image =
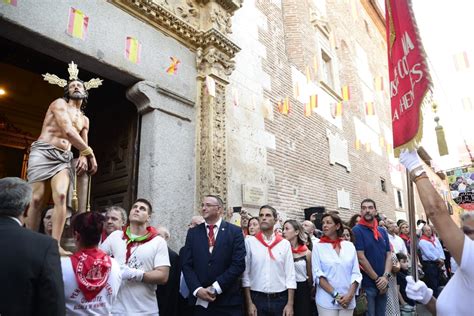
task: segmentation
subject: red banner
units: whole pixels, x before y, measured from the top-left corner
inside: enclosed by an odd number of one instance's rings
[[[386,0],[386,22],[390,87],[394,152],[397,157],[402,148],[414,149],[416,143],[420,141],[422,136],[422,119],[421,106],[424,98],[431,86],[431,80],[425,60],[425,55],[413,15],[411,0]]]

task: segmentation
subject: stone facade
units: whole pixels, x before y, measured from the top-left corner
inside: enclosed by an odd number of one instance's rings
[[[359,210],[359,202],[367,196],[375,200],[380,212],[395,219],[405,217],[406,200],[403,177],[395,167],[396,163],[386,149],[386,144],[391,138],[390,106],[387,92],[376,91],[373,84],[374,78],[383,76],[385,86],[388,81],[385,35],[380,11],[369,1],[313,0],[247,0],[233,18],[234,31],[231,37],[241,50],[236,59],[236,68],[231,77],[231,88],[237,91],[238,106],[232,106],[232,100],[228,101],[229,205],[242,205],[242,184],[261,187],[266,202],[276,207],[282,214],[282,218],[304,218],[303,209],[314,206],[323,206],[328,210],[337,210],[345,220]],[[318,95],[318,107],[310,117],[305,117],[303,110],[304,97],[294,95],[297,81],[301,91],[304,84]],[[331,115],[335,104],[342,101],[341,87],[350,86],[350,100],[343,102],[342,117]],[[290,115],[279,114],[276,103],[288,97],[291,105]],[[372,117],[365,114],[366,101],[375,101],[376,115]],[[243,205],[255,213],[257,205]],[[270,108],[273,115],[263,115]],[[401,205],[396,197],[400,190]],[[332,72],[332,78],[328,78],[327,72]],[[306,83],[309,70],[310,83]],[[315,60],[318,68],[315,73]],[[360,131],[361,126],[367,133]]]

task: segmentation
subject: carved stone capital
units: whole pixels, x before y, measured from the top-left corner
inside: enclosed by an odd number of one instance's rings
[[[228,82],[228,78],[235,68],[235,62],[232,57],[240,50],[236,45],[227,45],[230,43],[224,43],[220,40],[226,40],[226,38],[221,36],[217,31],[213,30],[206,34],[206,39],[202,42],[206,43],[196,50],[196,66],[200,77],[203,77],[207,75],[212,75],[220,79],[227,84]]]
[[[153,110],[154,108],[151,100],[149,96],[154,94],[156,89],[156,85],[152,82],[148,81],[140,81],[127,90],[126,95],[129,100],[135,104],[137,108],[137,112],[140,114],[144,114]]]

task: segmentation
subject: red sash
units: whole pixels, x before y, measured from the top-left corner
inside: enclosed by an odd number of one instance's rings
[[[291,249],[293,254],[298,254],[306,252],[308,249],[306,245],[300,245],[295,249],[293,248]]]
[[[340,238],[339,237],[333,240],[326,236],[322,236],[319,241],[321,243],[328,243],[332,244],[333,248],[334,249],[339,248],[340,250],[341,246],[341,242],[344,241]]]
[[[158,232],[155,228],[151,226],[147,227],[147,234],[133,239],[129,235],[129,226],[125,226],[123,229],[123,236],[122,238],[126,240],[126,263],[128,263],[128,261],[131,255],[131,249],[133,246],[145,243],[149,241],[155,237],[158,236]]]
[[[262,232],[260,232],[255,235],[255,236],[258,241],[260,241],[261,244],[268,248],[268,251],[271,259],[274,260],[276,260],[275,259],[272,253],[272,248],[276,246],[278,243],[284,239],[280,234],[275,234],[275,240],[269,245],[264,241]]]
[[[401,233],[399,236],[403,239],[403,240],[408,241],[410,240],[409,236],[406,235]]]
[[[433,246],[437,247],[435,245],[435,238],[433,234],[430,238],[425,235],[423,235],[419,238],[422,240],[425,240],[431,242]]]
[[[378,222],[376,218],[374,218],[372,224],[368,223],[361,215],[361,217],[358,224],[369,228],[373,231],[375,241],[376,239],[377,241],[380,236],[381,238],[381,234],[378,230]]]
[[[87,301],[89,301],[95,298],[105,286],[109,276],[111,268],[111,258],[104,252],[97,248],[90,248],[88,249],[82,249],[78,251],[71,256],[71,262],[79,288]]]

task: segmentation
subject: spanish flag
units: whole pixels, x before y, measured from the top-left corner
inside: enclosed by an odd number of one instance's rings
[[[466,69],[469,68],[469,62],[467,53],[464,51],[465,52],[461,52],[454,55],[454,59],[455,67],[457,71],[461,71]]]
[[[9,4],[13,6],[17,6],[17,0],[5,0],[3,1],[7,4]]]
[[[343,107],[342,106],[342,102],[338,102],[333,104],[333,112],[332,114],[334,118],[342,116]]]
[[[169,74],[174,74],[176,73],[178,69],[178,65],[180,62],[180,60],[175,57],[170,57],[171,61],[171,63],[169,67],[167,68],[166,72]]]
[[[341,90],[342,97],[343,101],[349,101],[350,97],[350,91],[349,86],[343,86]]]
[[[318,104],[317,105],[318,99],[317,101],[317,96],[315,93],[314,95],[310,95],[310,101],[309,103],[312,110],[316,108],[317,108]]]
[[[312,112],[311,104],[309,103],[305,103],[304,106],[304,113],[305,117],[307,117],[311,116]]]
[[[379,77],[374,78],[374,82],[375,90],[378,91],[383,91],[383,77],[381,76]]]
[[[308,83],[309,83],[313,80],[311,80],[311,76],[310,67],[306,66],[306,78]]]
[[[316,80],[318,69],[318,59],[316,55],[313,58],[313,64],[314,76],[315,80]]]
[[[136,64],[140,63],[141,47],[141,43],[135,38],[131,37],[127,37],[126,40],[126,47],[125,54],[127,59],[131,62]]]
[[[279,101],[277,105],[278,105],[278,109],[279,113],[287,115],[290,113],[290,104],[289,99],[287,96],[283,101]]]
[[[71,36],[76,38],[85,39],[88,26],[88,24],[89,18],[81,11],[77,9],[71,7],[69,12],[69,16],[67,33]]]
[[[366,105],[366,115],[369,116],[373,116],[375,115],[375,111],[374,104],[373,102],[367,102]]]

